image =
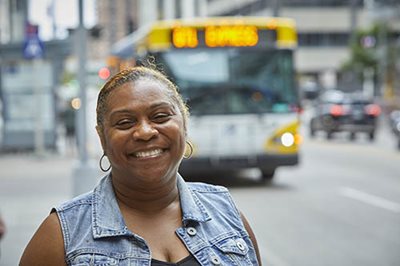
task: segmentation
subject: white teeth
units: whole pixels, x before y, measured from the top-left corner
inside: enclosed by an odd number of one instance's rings
[[[134,154],[136,158],[137,157],[139,158],[152,157],[158,155],[162,153],[162,149],[157,149],[149,151],[144,151],[138,152]]]

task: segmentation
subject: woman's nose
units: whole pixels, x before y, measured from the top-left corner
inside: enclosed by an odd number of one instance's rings
[[[134,139],[137,140],[146,140],[146,141],[151,139],[158,134],[158,130],[153,127],[149,122],[145,121],[144,121],[140,123],[134,131],[133,134]]]

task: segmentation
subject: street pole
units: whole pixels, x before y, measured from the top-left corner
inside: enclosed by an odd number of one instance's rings
[[[87,31],[84,25],[84,11],[83,0],[79,0],[79,25],[77,31],[76,47],[79,65],[78,70],[79,94],[81,105],[78,110],[76,122],[77,143],[79,154],[79,160],[75,165],[73,169],[72,191],[73,197],[91,190],[94,187],[100,174],[100,173],[93,161],[89,159],[87,148],[87,116],[86,112],[87,106],[86,78],[87,74],[86,69],[86,59]]]
[[[87,101],[86,84],[86,56],[87,36],[87,32],[84,26],[83,15],[83,0],[79,0],[79,16],[78,37],[77,54],[79,62],[78,71],[78,80],[80,89],[79,91],[79,95],[81,103],[81,106],[78,111],[77,127],[78,147],[80,159],[83,164],[86,164],[88,160],[87,146],[87,142],[86,125],[87,124],[86,117],[86,105]]]
[[[43,107],[44,103],[43,100],[44,90],[43,85],[41,81],[43,68],[42,59],[44,52],[44,48],[42,43],[39,37],[39,28],[37,25],[33,25],[27,22],[25,26],[25,40],[22,51],[25,58],[31,61],[33,81],[32,85],[34,98],[35,98],[35,103],[37,107],[35,112],[33,133],[34,135],[34,147],[35,153],[37,157],[42,158],[45,154],[45,128],[44,117],[45,115]]]
[[[34,142],[35,146],[35,153],[38,158],[42,158],[45,154],[45,141],[44,136],[45,132],[44,128],[43,117],[44,115],[42,109],[44,103],[42,102],[43,96],[42,85],[37,81],[34,85],[34,91],[36,100],[37,112],[35,118]],[[40,72],[42,64],[40,58],[33,58],[33,67],[35,74],[35,79],[41,78]]]

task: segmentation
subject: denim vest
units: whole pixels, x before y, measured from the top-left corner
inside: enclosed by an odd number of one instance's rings
[[[113,189],[110,174],[102,179],[97,187],[91,192],[82,195],[56,208],[61,224],[65,247],[66,261],[68,265],[124,265],[151,266],[151,251],[143,238],[129,231],[122,217]],[[186,246],[190,253],[194,255],[201,265],[258,265],[255,250],[247,232],[244,227],[238,211],[227,189],[223,187],[199,183],[187,183],[178,174],[177,181],[183,218],[182,222],[183,226],[177,229],[176,233]]]

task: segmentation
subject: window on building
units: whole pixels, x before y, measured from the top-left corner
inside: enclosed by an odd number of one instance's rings
[[[347,46],[349,43],[350,33],[327,32],[311,33],[303,33],[299,32],[298,37],[299,46],[307,47],[308,46]]]

